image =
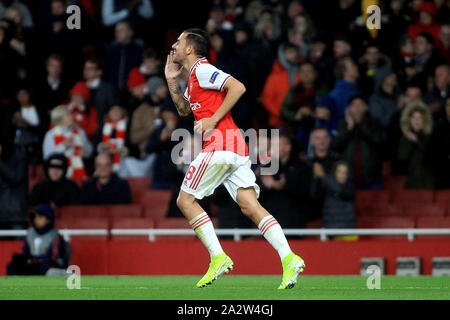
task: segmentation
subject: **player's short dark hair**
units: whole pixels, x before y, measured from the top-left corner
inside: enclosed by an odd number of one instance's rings
[[[209,48],[209,39],[208,34],[204,30],[197,28],[191,28],[184,31],[187,35],[186,40],[188,44],[193,46],[196,54],[201,57],[206,57],[208,56]]]

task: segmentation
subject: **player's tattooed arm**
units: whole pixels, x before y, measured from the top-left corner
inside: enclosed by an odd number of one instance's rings
[[[167,81],[170,94],[180,116],[187,116],[191,111],[189,103],[185,100],[180,89],[178,82],[177,77],[180,76],[183,70],[183,67],[173,61],[173,51],[171,51],[167,57],[165,69],[165,76]]]
[[[184,98],[181,91],[177,81],[178,80],[168,79],[167,80],[170,94],[180,116],[185,116],[189,115],[191,111],[189,103]]]

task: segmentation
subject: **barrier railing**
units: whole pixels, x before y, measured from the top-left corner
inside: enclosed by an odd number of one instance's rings
[[[321,241],[327,241],[328,236],[349,235],[370,235],[374,236],[397,235],[405,235],[409,241],[413,241],[417,235],[450,235],[450,228],[441,228],[437,229],[428,228],[426,229],[422,228],[396,229],[391,229],[283,229],[284,233],[288,236],[319,236]],[[157,236],[177,236],[196,235],[192,229],[113,229],[109,230],[105,229],[59,229],[60,233],[68,242],[72,236],[102,236],[106,235],[123,236],[129,235],[142,236],[147,236],[151,242],[156,241]],[[220,236],[232,236],[235,241],[240,241],[243,236],[261,236],[259,229],[216,229],[216,234]],[[26,230],[0,230],[0,238],[5,237],[24,237],[26,234]]]

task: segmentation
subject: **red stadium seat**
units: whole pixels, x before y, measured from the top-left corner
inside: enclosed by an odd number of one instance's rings
[[[435,202],[441,204],[450,204],[450,190],[436,190],[435,193]]]
[[[133,200],[134,203],[139,202],[140,196],[148,190],[151,183],[151,178],[149,177],[145,177],[143,178],[129,178],[125,179],[128,181],[131,191]]]
[[[389,176],[385,178],[384,179],[383,181],[384,189],[389,191],[402,190],[404,187],[406,177],[404,176]]]
[[[387,204],[390,199],[390,192],[385,190],[360,190],[356,192],[355,207],[356,212],[358,216],[362,216],[366,215],[366,211],[374,204]]]
[[[418,204],[406,204],[402,207],[404,207],[404,215],[407,216],[413,216],[417,217],[422,216],[444,216],[446,211],[444,206],[437,204],[420,204],[416,203]]]
[[[56,221],[56,228],[59,229],[102,229],[109,230],[109,222],[107,218],[98,217],[100,218],[61,218]],[[71,239],[102,240],[108,240],[108,234],[104,235],[89,235],[71,236]]]
[[[401,205],[385,203],[375,203],[368,207],[365,212],[363,216],[377,217],[378,216],[389,217],[398,216],[402,216],[403,212],[403,208]]]
[[[168,209],[169,201],[172,195],[172,191],[162,190],[150,190],[145,192],[142,196],[140,200],[140,204],[144,207],[145,212],[144,213],[145,216],[157,220],[164,218],[166,216]]]
[[[402,190],[400,191],[394,191],[392,194],[392,202],[395,203],[400,203],[404,204],[411,203],[429,203],[431,204],[433,200],[433,191],[431,190]]]
[[[123,218],[127,217],[140,218],[143,216],[143,210],[141,206],[139,205],[109,205],[104,207],[104,209],[106,213],[109,218],[123,217]]]
[[[417,228],[450,228],[450,217],[434,217],[428,216],[426,217],[418,217],[417,220]],[[415,238],[420,239],[435,239],[450,238],[450,235],[419,235]]]
[[[61,208],[61,217],[64,218],[70,219],[71,218],[75,219],[76,218],[102,218],[106,217],[106,213],[104,209],[106,207],[99,205],[94,205],[84,206],[78,205],[80,206],[65,206]]]
[[[363,217],[357,219],[357,227],[360,228],[415,228],[415,220],[411,217],[406,217],[392,216],[390,217]],[[406,239],[407,235],[387,235],[385,236],[361,236],[361,239]]]
[[[139,217],[140,218],[122,218],[116,217],[112,219],[112,229],[140,229],[155,228],[155,222],[151,219]],[[111,235],[112,239],[125,240],[148,240],[148,235]]]

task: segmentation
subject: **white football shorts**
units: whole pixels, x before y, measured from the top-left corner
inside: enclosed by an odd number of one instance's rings
[[[189,167],[181,186],[181,190],[187,193],[194,195],[196,199],[201,199],[212,194],[216,188],[223,184],[235,202],[238,188],[246,188],[253,187],[258,198],[259,197],[260,189],[256,182],[256,178],[254,172],[250,169],[251,163],[249,156],[243,156],[230,151],[214,151],[210,152],[202,152],[194,159]]]

